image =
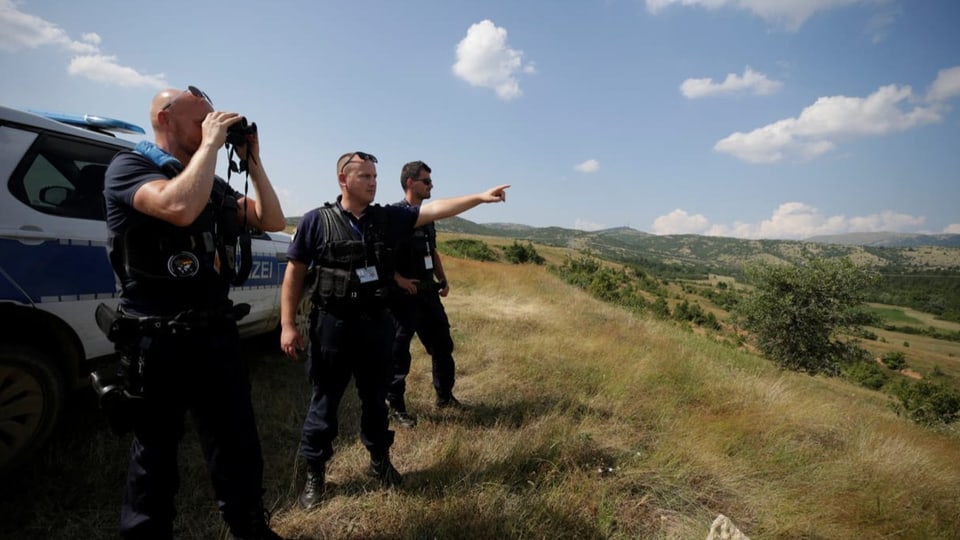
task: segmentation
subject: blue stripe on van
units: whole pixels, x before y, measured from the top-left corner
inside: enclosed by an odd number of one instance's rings
[[[116,291],[115,277],[109,262],[105,245],[101,242],[69,242],[47,241],[37,245],[26,245],[16,240],[0,238],[0,299],[26,303],[22,289],[34,303],[77,299],[82,296],[111,297]],[[254,253],[251,275],[241,288],[254,288],[277,287],[281,283],[286,264],[278,261],[275,253]]]
[[[10,239],[0,239],[0,264],[6,273],[19,287],[14,286],[6,277],[0,278],[0,298],[24,301],[20,288],[29,295],[31,301],[40,302],[43,297],[67,295],[73,297],[80,295],[111,294],[116,290],[114,275],[108,261],[106,246],[87,243],[62,244],[57,241],[47,241],[37,245],[26,245],[19,241]]]

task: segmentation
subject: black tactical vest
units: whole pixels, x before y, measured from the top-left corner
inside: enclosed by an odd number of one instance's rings
[[[249,234],[238,224],[238,202],[222,180],[216,180],[206,207],[192,224],[186,227],[179,227],[162,220],[146,216],[135,222],[122,233],[112,236],[110,257],[111,263],[120,281],[125,297],[151,303],[177,298],[204,300],[221,296],[226,300],[226,292],[231,284],[238,285],[244,282],[249,272],[251,255]],[[180,172],[166,168],[162,171],[171,178]]]
[[[333,312],[372,312],[386,307],[389,293],[389,284],[393,282],[392,249],[385,244],[385,217],[379,204],[369,206],[362,227],[363,231],[358,231],[337,205],[327,203],[318,210],[322,221],[324,241],[322,250],[315,261],[319,271],[313,300],[325,310]]]
[[[409,278],[432,280],[434,273],[433,266],[429,270],[426,265],[427,257],[432,257],[432,247],[435,242],[435,233],[429,226],[416,228],[411,236],[398,242],[396,250],[396,269],[403,276]]]

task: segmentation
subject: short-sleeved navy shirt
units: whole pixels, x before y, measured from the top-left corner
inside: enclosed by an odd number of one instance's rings
[[[109,232],[116,234],[125,231],[130,225],[147,220],[156,219],[134,210],[133,203],[134,195],[144,183],[155,180],[168,178],[155,163],[148,158],[138,153],[125,151],[117,154],[111,162],[105,174],[104,196],[106,203],[106,221]],[[239,199],[242,195],[228,185],[225,185],[226,192],[230,194]],[[218,177],[214,181],[227,184]]]
[[[134,195],[141,186],[150,181],[167,178],[158,166],[148,158],[138,153],[125,151],[117,154],[111,162],[105,174],[104,185],[104,195],[106,206],[106,220],[109,236],[108,246],[113,260],[112,247],[114,237],[125,232],[130,226],[160,221],[138,211],[133,206]],[[135,312],[147,314],[162,314],[175,313],[192,307],[196,308],[222,304],[228,300],[229,284],[203,287],[199,290],[182,285],[157,288],[139,289],[135,292],[126,291],[122,296],[121,304]],[[227,193],[239,198],[240,194],[221,179],[216,177],[215,181],[223,183]]]
[[[389,245],[394,245],[400,240],[409,236],[412,232],[419,216],[419,207],[404,207],[372,205],[368,206],[359,220],[351,213],[344,210],[340,204],[341,197],[338,196],[336,208],[361,232],[365,223],[376,213],[382,213],[382,220],[385,224],[384,241]],[[305,213],[298,224],[291,243],[287,251],[287,259],[309,264],[317,258],[324,247],[325,239],[323,224],[319,209],[314,209]]]

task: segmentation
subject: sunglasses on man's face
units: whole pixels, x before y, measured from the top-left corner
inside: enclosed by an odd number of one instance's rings
[[[184,91],[179,94],[164,106],[161,110],[166,110],[172,106],[179,98],[187,94],[190,94],[205,101],[212,107],[213,105],[212,101],[206,93],[196,87],[191,85]]]
[[[361,161],[368,161],[374,163],[378,163],[377,159],[374,155],[367,153],[358,151],[351,154],[348,159],[344,162],[340,169],[339,174],[343,174],[345,167],[352,162],[354,157],[359,157]]]
[[[431,178],[419,178],[415,180],[421,182],[425,185],[430,186],[433,184],[433,183]]]

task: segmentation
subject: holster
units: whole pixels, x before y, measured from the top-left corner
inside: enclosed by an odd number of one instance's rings
[[[145,402],[140,361],[139,357],[133,358],[121,352],[120,363],[115,371],[109,372],[94,371],[90,375],[91,386],[97,395],[99,404],[114,434],[123,435],[133,429],[143,409]]]
[[[229,321],[238,321],[250,312],[251,306],[245,303],[225,306],[221,309],[212,311],[187,310],[171,317],[134,317],[100,302],[95,311],[95,317],[98,327],[114,345],[119,355],[119,364],[115,371],[95,371],[90,374],[91,386],[98,395],[100,407],[104,411],[112,431],[119,436],[133,429],[144,405],[144,394],[143,377],[144,365],[139,343],[142,337],[201,331]]]
[[[125,317],[116,309],[113,309],[101,302],[96,308],[95,315],[97,325],[110,341],[116,343],[132,340],[137,334],[138,326],[136,319]]]

